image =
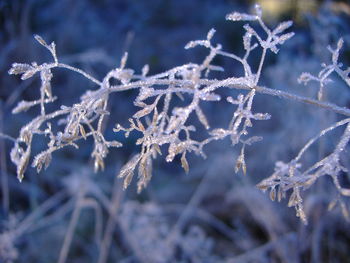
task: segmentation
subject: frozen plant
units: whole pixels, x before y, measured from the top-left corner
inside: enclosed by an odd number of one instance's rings
[[[146,64],[139,75],[132,69],[126,67],[128,54],[124,54],[119,67],[108,72],[102,81],[79,69],[60,62],[57,56],[55,43],[48,44],[41,37],[36,35],[35,39],[52,54],[53,62],[40,64],[34,62],[30,64],[14,63],[9,71],[10,74],[21,75],[21,79],[25,80],[39,74],[41,79],[40,98],[34,101],[21,101],[12,111],[16,114],[35,106],[40,106],[40,115],[22,127],[17,138],[6,137],[13,141],[14,145],[11,151],[11,160],[17,167],[17,177],[21,182],[30,161],[38,172],[49,166],[55,151],[68,146],[79,148],[78,141],[93,137],[94,144],[91,156],[94,160],[95,172],[104,168],[104,161],[111,147],[122,147],[122,143],[115,140],[107,141],[103,132],[103,124],[109,112],[107,107],[112,93],[136,89],[140,90],[133,104],[141,109],[130,117],[128,128],[117,122],[114,129],[114,133],[124,133],[126,137],[131,133],[141,134],[135,144],[140,145],[140,152],[133,156],[121,169],[118,176],[124,179],[124,189],[128,187],[137,170],[138,176],[137,188],[139,192],[146,187],[152,176],[152,161],[159,156],[163,156],[167,162],[172,162],[177,155],[181,156],[181,165],[185,171],[189,173],[190,166],[187,160],[187,155],[192,152],[205,158],[204,147],[212,141],[229,138],[233,146],[240,147],[240,153],[236,161],[235,168],[236,173],[241,170],[246,174],[245,148],[263,139],[257,136],[249,136],[248,131],[255,120],[269,120],[270,114],[254,112],[253,107],[255,95],[261,93],[306,103],[330,110],[344,116],[350,116],[350,110],[321,101],[323,86],[327,83],[329,74],[335,72],[341,76],[345,82],[349,85],[349,70],[341,70],[342,65],[337,62],[342,41],[340,41],[337,48],[331,51],[333,55],[333,62],[316,77],[306,73],[301,76],[301,81],[315,80],[320,82],[319,100],[297,96],[289,93],[260,86],[259,83],[266,55],[270,52],[277,54],[281,45],[293,36],[294,32],[287,32],[292,25],[292,21],[281,22],[276,28],[270,29],[262,20],[262,11],[257,4],[254,14],[249,14],[234,12],[227,15],[226,19],[232,21],[245,21],[243,41],[244,53],[242,57],[223,50],[222,45],[213,43],[214,29],[210,30],[204,40],[191,41],[184,47],[188,49],[202,46],[208,50],[208,54],[200,64],[188,63],[155,75],[148,75],[149,68]],[[301,191],[311,185],[319,177],[326,174],[332,177],[340,194],[348,196],[348,190],[341,187],[337,177],[338,173],[344,170],[340,163],[339,155],[343,152],[350,138],[349,119],[344,119],[325,130],[306,144],[297,157],[289,164],[278,162],[275,174],[258,185],[263,190],[269,189],[273,200],[277,194],[278,201],[285,196],[287,190],[293,189],[289,204],[297,208],[297,214],[306,222],[302,202]],[[51,87],[52,73],[56,68],[62,68],[82,75],[95,84],[97,89],[87,91],[80,97],[80,102],[72,105],[63,105],[58,109],[48,112],[46,105],[57,100]],[[299,159],[312,143],[329,131],[344,124],[348,125],[334,152],[305,171],[301,173]],[[222,100],[232,112],[232,117],[226,127],[212,129],[201,104],[208,102],[216,103]],[[243,75],[222,79],[211,78],[211,72],[225,70],[212,62],[219,56],[230,58],[243,69]],[[190,115],[196,115],[203,127],[208,130],[208,137],[201,141],[194,139],[197,128],[189,121]],[[32,146],[34,135],[43,136],[49,139],[47,148],[33,157]],[[223,88],[234,89],[243,91],[235,98],[228,96],[223,99],[216,91]],[[248,62],[253,50],[260,55],[257,68],[251,67]],[[185,106],[173,105],[175,95],[189,104]],[[112,85],[112,80],[117,80],[120,84]],[[259,31],[253,28],[253,24],[259,27]]]
[[[345,151],[350,139],[350,118],[346,118],[321,131],[318,135],[308,141],[306,145],[300,150],[296,157],[287,164],[280,161],[276,162],[275,171],[272,176],[262,181],[258,186],[262,191],[270,190],[270,198],[280,200],[286,196],[286,191],[293,189],[289,199],[288,206],[295,206],[298,215],[305,223],[307,219],[304,211],[302,202],[301,191],[310,187],[320,176],[329,175],[332,179],[338,191],[339,196],[329,204],[329,209],[333,208],[336,203],[339,202],[344,216],[347,220],[350,220],[349,213],[345,203],[341,197],[350,197],[350,189],[342,188],[339,178],[342,172],[347,173],[349,172],[341,163],[341,154]],[[318,100],[321,101],[323,97],[324,89],[327,83],[331,82],[330,75],[335,72],[350,88],[350,68],[343,69],[343,64],[338,61],[340,51],[343,46],[344,42],[342,38],[340,38],[335,49],[329,46],[328,49],[331,54],[331,62],[328,66],[325,62],[322,65],[323,69],[315,76],[307,72],[302,73],[298,80],[301,83],[306,84],[311,81],[315,81],[319,83]],[[345,126],[345,129],[332,153],[324,157],[306,169],[301,169],[301,159],[306,151],[323,136],[340,126]]]

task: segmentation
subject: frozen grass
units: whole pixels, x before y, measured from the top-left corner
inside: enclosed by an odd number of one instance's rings
[[[330,210],[338,204],[345,218],[349,221],[349,213],[346,198],[350,196],[350,190],[344,186],[341,177],[348,171],[342,163],[350,138],[350,109],[325,101],[324,93],[331,75],[336,75],[350,88],[350,68],[346,68],[338,61],[344,42],[340,37],[335,47],[327,47],[332,57],[330,64],[324,63],[318,75],[304,72],[298,80],[306,85],[312,80],[320,85],[316,99],[262,86],[261,79],[266,57],[278,53],[281,46],[295,34],[289,30],[293,23],[289,20],[270,30],[263,21],[261,8],[256,6],[253,14],[234,12],[227,15],[226,19],[234,22],[245,21],[243,39],[244,53],[242,57],[224,50],[221,45],[212,43],[215,32],[212,28],[204,40],[190,41],[185,48],[191,49],[199,46],[208,50],[208,54],[201,63],[190,63],[175,67],[159,74],[149,75],[149,66],[145,65],[139,74],[127,67],[128,52],[124,54],[118,67],[109,71],[101,81],[85,71],[61,62],[57,56],[55,42],[49,44],[37,34],[36,41],[50,52],[54,62],[38,64],[13,63],[8,73],[18,75],[24,80],[40,75],[40,98],[32,101],[20,101],[11,113],[16,114],[38,106],[40,114],[21,128],[17,139],[0,132],[1,137],[14,143],[10,156],[17,169],[17,178],[22,181],[30,163],[39,172],[55,161],[55,152],[69,146],[79,149],[82,140],[93,141],[92,157],[95,172],[106,169],[105,160],[111,148],[124,147],[121,141],[106,139],[105,125],[107,121],[115,123],[115,138],[120,133],[126,136],[138,136],[136,143],[140,149],[120,170],[117,177],[123,179],[123,189],[129,188],[136,171],[138,194],[147,187],[152,177],[152,166],[156,159],[163,156],[166,162],[172,162],[178,157],[186,173],[191,173],[189,158],[190,152],[206,158],[205,150],[210,142],[229,139],[231,145],[240,148],[234,164],[236,173],[242,171],[246,176],[249,164],[246,160],[248,148],[253,149],[256,143],[264,139],[260,136],[250,136],[249,132],[255,120],[269,120],[271,114],[255,112],[254,107],[255,98],[261,93],[299,103],[303,103],[338,114],[342,119],[316,133],[290,162],[276,161],[275,172],[256,186],[264,191],[269,191],[269,199],[280,201],[288,196],[288,206],[295,208],[297,216],[306,224],[308,220],[302,193],[316,183],[320,177],[330,176],[337,192],[329,204]],[[111,197],[107,196],[89,177],[88,172],[84,171],[83,176],[75,174],[67,179],[66,184],[69,193],[60,192],[43,203],[31,214],[1,234],[0,255],[9,262],[18,257],[18,252],[13,243],[25,234],[45,226],[71,211],[72,213],[58,258],[59,263],[69,262],[68,257],[74,236],[85,208],[93,208],[95,224],[95,240],[98,247],[97,263],[107,262],[114,232],[117,226],[124,239],[125,246],[132,252],[132,258],[140,262],[168,262],[178,257],[175,251],[180,250],[182,254],[180,262],[201,262],[202,258],[214,263],[219,260],[213,251],[213,242],[200,227],[185,227],[196,210],[200,219],[206,222],[235,242],[239,239],[236,233],[219,220],[198,208],[213,179],[214,170],[209,170],[172,226],[163,218],[168,210],[150,202],[145,204],[129,202],[122,204],[123,193],[119,181],[115,179]],[[286,233],[287,226],[279,216],[273,217],[275,227],[271,225],[273,210],[255,191],[236,189],[234,193],[228,193],[227,202],[234,205],[238,202],[244,204],[256,220],[268,234],[270,241],[255,249],[250,249],[256,245],[253,239],[237,247],[237,251],[249,251],[237,257],[227,257],[226,262],[245,262],[259,258],[272,250],[281,261],[292,262],[296,256],[285,250],[289,243],[296,244],[296,233]],[[61,105],[53,111],[49,104],[59,101],[51,84],[53,73],[58,67],[82,75],[96,87],[81,95],[79,102],[72,105]],[[129,125],[124,127],[109,111],[109,105],[113,103],[112,94],[137,89],[138,95],[132,103],[141,109],[136,112],[130,112]],[[325,136],[334,130],[342,128],[342,135],[332,137],[337,142],[334,149],[311,164],[303,165],[303,156]],[[212,128],[206,112],[206,104],[217,103],[232,111],[230,121],[226,126]],[[219,56],[230,59],[242,69],[242,75],[219,79],[211,77],[213,72],[226,70],[214,63]],[[47,142],[47,147],[37,154],[33,149],[34,137],[40,137]],[[222,88],[240,92],[236,98],[221,92]],[[207,131],[206,138],[199,140],[195,134],[203,128]],[[259,53],[257,66],[251,66],[248,61]],[[3,194],[8,197],[6,186],[7,176],[3,176]],[[103,211],[109,215],[103,230]],[[317,247],[312,257],[316,260],[320,257]],[[255,211],[259,202],[262,215],[258,216]],[[169,207],[168,211],[178,213],[179,207]],[[4,198],[3,205],[8,211],[8,199]],[[61,207],[56,212],[48,213],[55,206]]]

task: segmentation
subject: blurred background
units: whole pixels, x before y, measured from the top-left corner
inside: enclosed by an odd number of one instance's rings
[[[340,116],[312,107],[259,94],[255,99],[254,107],[256,112],[268,112],[273,116],[269,121],[255,122],[250,134],[263,136],[264,140],[246,149],[247,175],[234,173],[234,165],[240,149],[227,147],[228,141],[211,143],[206,149],[208,158],[204,160],[196,156],[189,156],[190,173],[186,175],[178,158],[169,164],[161,158],[154,163],[153,177],[147,189],[137,195],[134,181],[126,192],[121,189],[121,182],[115,178],[120,168],[138,149],[135,145],[138,135],[116,138],[124,144],[123,148],[112,150],[107,158],[105,171],[94,174],[90,156],[92,149],[91,141],[81,142],[79,150],[67,149],[55,153],[50,167],[38,174],[34,168],[29,168],[22,183],[16,179],[16,170],[9,157],[12,142],[0,139],[1,204],[0,209],[0,262],[100,262],[350,262],[350,228],[343,207],[327,212],[328,203],[338,197],[330,179],[323,178],[303,195],[309,224],[305,225],[296,217],[294,209],[287,207],[287,201],[273,202],[256,188],[256,184],[273,173],[275,161],[281,160],[286,162],[293,158],[306,142],[324,128],[339,120]],[[233,11],[250,12],[256,2],[262,6],[264,19],[269,27],[273,27],[283,20],[293,19],[295,36],[282,47],[278,55],[269,54],[263,73],[261,84],[270,88],[288,91],[295,94],[317,98],[317,84],[305,86],[298,84],[297,79],[302,72],[319,73],[322,63],[331,61],[327,45],[334,45],[341,36],[346,43],[341,58],[345,66],[350,65],[350,5],[348,1],[284,0],[239,1],[229,0],[99,0],[60,0],[0,0],[0,132],[16,137],[21,127],[38,114],[38,108],[13,116],[10,112],[20,100],[36,100],[39,96],[40,79],[34,78],[24,81],[7,73],[12,63],[44,62],[51,61],[48,52],[34,40],[33,34],[39,34],[48,42],[56,42],[59,60],[82,69],[101,80],[110,69],[118,66],[121,57],[125,51],[129,52],[128,67],[140,72],[144,64],[149,64],[151,75],[185,63],[202,61],[208,51],[200,49],[183,50],[189,40],[203,39],[211,28],[217,29],[213,42],[222,43],[224,50],[243,55],[242,24],[225,21],[225,15]],[[59,98],[55,106],[75,104],[86,89],[95,89],[92,84],[76,74],[62,70],[54,70],[53,93]],[[106,138],[115,138],[112,128],[117,121],[126,124],[136,109],[132,102],[138,93],[130,91],[114,95],[109,106],[111,113],[106,130]],[[325,99],[340,106],[350,107],[350,89],[339,79],[335,78],[326,90]],[[305,166],[332,151],[341,131],[336,131],[321,141],[305,156]],[[223,127],[232,115],[219,103],[202,108],[213,127]],[[224,78],[240,72],[230,60],[219,59],[215,62],[226,70],[211,77]],[[46,142],[36,140],[34,152],[43,150]],[[350,186],[349,175],[344,173],[344,186]],[[345,159],[344,166],[350,168],[349,159]],[[259,62],[257,56],[250,64],[255,65]],[[349,206],[349,200],[344,199],[344,204]]]

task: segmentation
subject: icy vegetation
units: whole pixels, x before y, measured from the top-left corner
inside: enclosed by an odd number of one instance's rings
[[[99,80],[86,71],[61,62],[54,42],[48,43],[37,34],[34,39],[51,54],[52,61],[44,63],[13,63],[8,73],[12,75],[19,75],[22,81],[40,77],[40,96],[34,101],[21,100],[12,110],[12,114],[19,114],[37,106],[39,115],[20,128],[17,139],[1,133],[1,137],[14,143],[9,155],[16,168],[18,180],[22,182],[30,165],[40,173],[54,163],[56,151],[70,146],[79,150],[84,141],[93,143],[91,156],[95,173],[105,169],[105,161],[112,148],[123,148],[123,143],[117,139],[107,140],[105,127],[107,122],[113,122],[114,138],[137,136],[138,151],[120,169],[116,176],[123,179],[122,189],[126,190],[133,182],[137,183],[137,192],[141,193],[148,185],[152,177],[154,162],[158,158],[170,163],[178,158],[184,171],[191,174],[190,153],[206,158],[206,147],[213,142],[220,140],[229,141],[232,147],[236,147],[239,153],[235,160],[231,158],[235,172],[248,176],[247,148],[252,149],[263,140],[262,136],[250,134],[256,121],[270,120],[272,113],[255,111],[255,98],[261,94],[291,101],[296,104],[307,104],[314,108],[336,113],[339,117],[332,125],[319,131],[306,141],[296,156],[288,162],[276,160],[275,169],[271,176],[261,181],[256,187],[269,194],[270,199],[280,201],[286,198],[288,207],[295,207],[296,215],[306,224],[308,220],[302,193],[317,183],[319,178],[327,176],[331,179],[337,192],[336,196],[329,204],[330,209],[338,205],[346,219],[350,220],[345,198],[350,196],[350,189],[343,186],[339,176],[349,172],[342,162],[350,140],[350,109],[326,101],[325,91],[333,76],[339,77],[350,89],[350,68],[341,63],[341,52],[345,42],[340,38],[335,46],[328,46],[332,61],[324,61],[318,74],[303,72],[297,82],[307,85],[312,82],[318,84],[318,92],[315,98],[297,95],[290,92],[262,86],[261,78],[267,56],[274,56],[283,50],[283,45],[295,35],[292,31],[293,21],[285,21],[270,29],[264,22],[260,6],[256,5],[253,13],[232,12],[225,17],[230,22],[244,22],[244,33],[242,38],[244,50],[242,56],[225,51],[220,44],[215,43],[215,29],[211,29],[203,40],[190,41],[184,49],[205,48],[208,54],[201,62],[184,64],[155,75],[149,75],[149,66],[145,65],[140,72],[128,67],[128,52],[123,55],[118,66],[107,73],[103,79]],[[139,262],[170,262],[177,250],[182,251],[182,257],[178,262],[219,262],[213,252],[213,242],[200,227],[190,226],[185,233],[177,230],[181,221],[172,228],[165,219],[161,208],[151,202],[143,204],[130,201],[122,208],[117,220],[115,215],[119,205],[113,205],[121,191],[109,201],[93,182],[76,175],[67,181],[67,187],[73,195],[78,192],[73,213],[60,255],[59,262],[65,262],[72,239],[72,230],[77,226],[79,214],[83,208],[93,208],[96,216],[96,236],[103,244],[99,262],[105,262],[111,241],[109,234],[118,222]],[[80,96],[80,101],[72,105],[62,105],[54,110],[51,104],[60,100],[55,94],[55,87],[52,83],[53,75],[58,67],[72,74],[80,74],[95,86]],[[139,109],[128,116],[128,126],[114,118],[108,107],[113,103],[112,94],[136,89],[138,94],[133,103]],[[35,212],[13,230],[9,229],[0,235],[0,255],[10,261],[18,257],[18,252],[13,246],[13,239],[23,234],[35,217]],[[340,135],[334,135],[335,146],[332,151],[326,153],[311,164],[303,159],[308,150],[336,129],[342,131]],[[208,107],[203,105],[219,103],[225,108],[230,120],[224,127],[214,127],[207,115]],[[216,65],[216,60],[221,57],[231,59],[233,67],[240,67],[242,74],[221,79],[213,78],[212,73],[230,70]],[[105,238],[101,237],[101,206],[88,195],[95,196],[109,214]],[[44,214],[63,199],[64,193],[58,193],[39,209]],[[225,226],[202,211],[207,219],[229,238],[233,237]],[[34,140],[37,136],[47,145],[40,153],[33,150]],[[231,96],[229,92],[220,92],[224,89],[239,91],[238,96]],[[200,129],[206,129],[206,139],[196,135]],[[257,64],[251,66],[251,56],[259,56]],[[83,191],[79,191],[79,181],[85,181]],[[189,209],[198,209],[192,204]]]

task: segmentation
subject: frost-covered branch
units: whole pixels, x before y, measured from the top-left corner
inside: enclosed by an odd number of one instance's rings
[[[136,143],[140,148],[140,152],[134,155],[121,169],[118,176],[124,179],[124,188],[128,187],[137,171],[138,177],[138,193],[146,187],[152,176],[152,164],[154,159],[161,155],[168,162],[172,162],[177,155],[181,155],[181,165],[187,173],[191,168],[186,158],[191,153],[205,157],[204,147],[210,142],[230,138],[231,145],[241,147],[235,166],[236,173],[241,170],[246,174],[245,148],[263,139],[258,136],[249,136],[249,131],[255,120],[267,120],[271,116],[267,113],[254,112],[254,97],[259,93],[278,97],[313,105],[350,117],[350,110],[322,101],[323,88],[329,80],[329,75],[335,71],[349,86],[349,69],[344,70],[338,60],[343,41],[339,40],[336,49],[329,48],[332,55],[332,63],[324,68],[317,77],[307,73],[302,74],[300,81],[306,83],[311,80],[320,82],[318,100],[303,97],[282,91],[260,86],[260,81],[266,57],[272,52],[277,54],[281,45],[293,36],[294,32],[287,32],[293,23],[289,21],[283,22],[271,30],[263,21],[261,8],[256,5],[254,14],[249,14],[234,12],[227,15],[226,19],[232,21],[245,21],[243,41],[244,53],[242,57],[223,50],[222,45],[213,43],[215,30],[211,29],[204,40],[190,41],[184,49],[200,47],[208,50],[208,54],[201,63],[188,63],[155,75],[148,75],[149,66],[145,65],[139,74],[127,67],[128,53],[124,54],[118,67],[109,71],[101,81],[82,70],[60,62],[57,56],[55,43],[48,44],[39,36],[35,36],[36,40],[52,54],[53,62],[39,65],[35,62],[30,64],[14,63],[8,74],[21,75],[21,79],[25,80],[39,74],[41,79],[40,98],[33,101],[21,101],[13,110],[14,115],[40,105],[40,115],[22,127],[17,138],[0,135],[15,142],[11,152],[11,160],[17,167],[18,180],[22,180],[30,162],[39,171],[49,166],[54,152],[68,146],[79,148],[78,143],[83,139],[92,138],[94,143],[91,156],[94,160],[95,172],[105,168],[104,161],[111,147],[123,147],[122,143],[116,140],[106,141],[102,127],[109,113],[110,94],[134,89],[138,89],[138,95],[133,103],[140,109],[131,115],[127,126],[123,126],[117,121],[113,130],[116,133],[123,133],[127,138],[132,132],[140,135]],[[302,205],[301,190],[326,173],[331,175],[338,190],[347,196],[348,190],[342,188],[337,179],[337,173],[345,170],[339,163],[339,157],[350,139],[347,128],[333,153],[304,172],[300,171],[299,159],[308,148],[312,144],[327,132],[348,123],[348,118],[323,131],[303,148],[298,156],[288,164],[277,162],[275,174],[258,185],[264,190],[270,188],[271,198],[275,199],[276,191],[278,200],[285,196],[288,189],[293,189],[290,204],[296,207],[298,215],[306,221]],[[81,75],[95,84],[95,89],[87,90],[81,97],[78,103],[67,106],[63,105],[49,113],[46,105],[60,99],[54,96],[54,88],[51,84],[55,68],[63,68]],[[220,101],[232,110],[230,122],[223,128],[211,128],[203,106],[204,103],[216,103]],[[213,62],[219,56],[233,59],[243,70],[242,76],[231,76],[225,79],[211,79],[211,72],[225,70]],[[34,135],[49,137],[47,148],[33,156],[32,145]],[[208,131],[206,139],[199,141],[193,136],[200,127],[196,127],[189,121],[191,116],[196,116],[204,129]],[[243,90],[236,98],[229,96],[223,99],[216,91],[223,88]],[[253,50],[259,50],[260,58],[257,68],[251,67],[248,62]],[[173,103],[176,96],[188,104],[180,106]],[[119,84],[114,86],[111,80],[117,80]],[[260,31],[254,29],[252,25],[260,27]]]

